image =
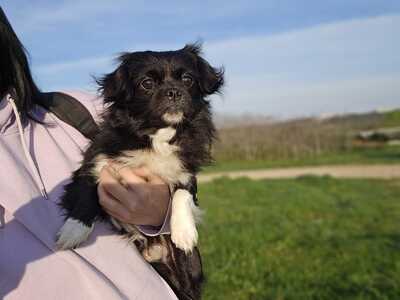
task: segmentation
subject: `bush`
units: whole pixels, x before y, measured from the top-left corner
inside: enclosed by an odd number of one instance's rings
[[[323,155],[344,152],[354,149],[353,138],[360,130],[366,130],[378,127],[384,122],[385,118],[382,114],[374,113],[361,115],[351,115],[326,119],[318,119],[312,118],[300,119],[282,122],[271,123],[260,125],[250,125],[227,128],[223,128],[219,130],[219,140],[214,144],[213,153],[215,160],[219,162],[243,160],[247,161],[254,160],[296,160],[317,157]]]

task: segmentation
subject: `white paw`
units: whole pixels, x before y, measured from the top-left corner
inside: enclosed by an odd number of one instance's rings
[[[191,194],[186,190],[178,189],[174,194],[172,202],[171,227],[171,238],[175,245],[179,248],[187,253],[192,251],[198,240],[198,233],[196,228],[195,221],[192,209],[193,203],[193,198]]]
[[[73,248],[77,246],[86,240],[89,236],[93,229],[94,225],[89,227],[77,220],[72,218],[68,218],[64,225],[62,227],[57,235],[56,247],[60,250],[64,250]]]
[[[196,227],[193,225],[186,225],[177,221],[173,224],[171,218],[171,238],[175,245],[186,253],[190,253],[196,245],[198,240],[198,235]]]

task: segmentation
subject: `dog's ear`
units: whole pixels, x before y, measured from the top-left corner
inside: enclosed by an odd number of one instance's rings
[[[206,60],[202,58],[201,53],[201,45],[198,43],[194,44],[189,44],[184,47],[183,50],[184,51],[191,54],[195,58],[197,66],[198,71],[200,75],[200,87],[202,91],[205,95],[209,95],[220,92],[221,89],[224,83],[224,68],[215,68],[210,65]]]
[[[120,64],[114,72],[107,74],[101,78],[96,80],[99,86],[99,89],[106,103],[111,102],[115,102],[118,100],[122,100],[126,98],[129,91],[125,85],[128,81],[128,75],[129,77],[127,63],[128,53],[124,53],[119,56],[118,60]]]

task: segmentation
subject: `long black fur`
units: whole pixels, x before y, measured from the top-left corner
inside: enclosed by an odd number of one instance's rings
[[[149,136],[155,133],[158,129],[172,125],[161,117],[166,112],[174,113],[180,111],[184,113],[183,121],[172,126],[176,128],[176,136],[169,142],[179,147],[178,156],[184,168],[192,177],[188,184],[175,183],[175,188],[182,188],[188,191],[196,198],[196,182],[195,177],[201,167],[210,162],[210,147],[215,135],[215,130],[212,120],[210,106],[207,96],[219,92],[223,84],[223,70],[211,67],[201,56],[199,45],[187,45],[183,49],[175,51],[157,52],[147,51],[122,54],[119,59],[120,64],[115,71],[98,80],[107,108],[103,116],[103,121],[100,125],[100,132],[85,153],[82,165],[73,175],[72,182],[66,186],[61,204],[66,213],[67,218],[71,217],[89,226],[99,220],[104,220],[108,217],[99,205],[96,179],[91,171],[94,166],[94,160],[99,154],[104,154],[111,158],[119,157],[125,150],[153,149]],[[148,245],[155,243],[163,243],[169,250],[167,264],[160,262],[152,263],[154,267],[171,286],[180,299],[200,299],[201,284],[203,280],[200,253],[196,247],[190,255],[176,248],[169,236],[163,237],[148,238]],[[171,101],[165,96],[168,89],[177,89],[183,95],[179,101]],[[151,77],[155,84],[152,91],[145,90],[141,85],[143,78]],[[194,82],[190,87],[184,86],[182,75],[188,73]],[[145,250],[143,244],[137,244],[140,251]]]

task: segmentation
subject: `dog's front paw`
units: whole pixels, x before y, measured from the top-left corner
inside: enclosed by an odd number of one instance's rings
[[[178,189],[174,194],[172,202],[171,227],[171,238],[175,245],[179,248],[187,253],[192,251],[193,247],[197,244],[198,236],[194,217],[192,208],[193,204],[193,198],[191,194],[187,191],[182,189]]]
[[[196,245],[198,240],[198,233],[196,228],[194,222],[189,222],[178,219],[171,218],[171,238],[175,245],[186,253],[190,253]]]
[[[60,250],[64,250],[73,248],[77,246],[86,240],[92,231],[94,226],[88,226],[77,220],[72,218],[68,218],[64,225],[62,227],[57,235],[56,247]]]

